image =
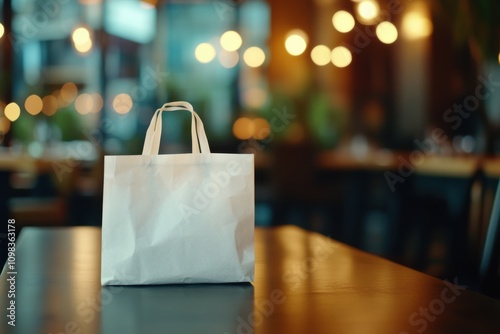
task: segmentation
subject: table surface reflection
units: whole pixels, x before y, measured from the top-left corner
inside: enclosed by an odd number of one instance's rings
[[[21,234],[16,250],[16,327],[9,326],[5,316],[8,300],[7,271],[3,270],[0,283],[0,305],[4,313],[0,326],[0,333],[221,333],[396,333],[500,333],[500,302],[447,282],[440,280],[344,245],[321,235],[290,226],[265,229],[256,228],[256,278],[253,284],[174,285],[111,287],[100,287],[100,229],[92,227],[44,228],[25,228]]]

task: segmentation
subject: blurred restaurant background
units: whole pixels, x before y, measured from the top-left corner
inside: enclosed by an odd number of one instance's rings
[[[8,218],[16,219],[17,232],[24,226],[101,225],[103,166],[103,155],[141,154],[145,131],[156,108],[169,101],[189,100],[204,121],[212,152],[255,153],[256,226],[297,225],[435,276],[459,282],[498,298],[500,285],[499,236],[500,194],[497,190],[500,167],[500,69],[500,2],[492,0],[232,0],[0,0],[0,215],[3,227]],[[161,153],[190,152],[190,115],[186,113],[165,114]],[[1,233],[2,255],[6,249],[6,230]]]

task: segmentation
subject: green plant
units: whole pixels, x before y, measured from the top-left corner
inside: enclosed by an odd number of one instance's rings
[[[500,1],[496,0],[438,0],[438,19],[448,20],[453,32],[454,40],[459,46],[468,45],[474,58],[478,62],[486,60],[497,60],[500,49]]]

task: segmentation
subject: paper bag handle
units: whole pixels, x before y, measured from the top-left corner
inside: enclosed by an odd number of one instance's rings
[[[165,103],[161,108],[157,109],[153,117],[147,130],[142,155],[158,155],[162,129],[162,112],[165,111],[186,110],[192,113],[191,127],[192,147],[192,153],[210,153],[210,149],[208,143],[203,124],[200,118],[194,110],[191,104],[181,101]]]

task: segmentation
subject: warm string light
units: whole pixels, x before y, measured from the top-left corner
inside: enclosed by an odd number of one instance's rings
[[[285,42],[285,47],[288,53],[293,56],[298,56],[302,54],[306,50],[307,46],[308,40],[307,34],[303,31],[299,29],[294,29],[289,32],[286,37]]]
[[[252,138],[259,140],[262,140],[268,137],[271,131],[269,123],[266,119],[258,117],[253,119],[246,117],[240,117],[234,122],[233,127],[233,135],[238,139],[242,140],[246,140]]]
[[[223,33],[220,39],[220,44],[223,49],[230,52],[238,50],[241,47],[242,43],[242,39],[240,35],[235,31],[225,31],[227,32]]]
[[[197,45],[194,51],[195,60],[203,64],[207,64],[212,62],[217,57],[221,66],[228,69],[233,68],[239,63],[241,58],[248,67],[260,67],[265,63],[266,57],[265,52],[260,47],[254,46],[248,47],[242,54],[238,53],[243,44],[243,40],[239,33],[232,30],[224,32],[220,37],[219,40],[220,47],[219,52],[213,44],[206,42],[201,43]]]
[[[26,98],[25,103],[24,105],[27,112],[32,115],[36,115],[40,113],[42,111],[43,107],[43,103],[42,98],[41,98],[37,95],[33,94]]]
[[[331,59],[331,51],[327,46],[323,45],[317,45],[312,49],[311,54],[311,58],[314,63],[319,66],[324,66],[330,63]]]
[[[27,97],[24,102],[24,108],[28,114],[35,116],[41,113],[41,112],[47,116],[51,116],[55,114],[59,108],[66,107],[70,105],[75,99],[78,93],[78,89],[75,83],[71,82],[67,82],[62,85],[60,89],[57,89],[51,94],[44,97],[43,98],[35,94],[33,94]]]
[[[54,115],[57,111],[58,107],[58,101],[56,97],[52,95],[47,95],[42,99],[43,105],[42,111],[46,116],[50,116]]]
[[[238,63],[239,59],[239,55],[238,53],[234,51],[230,52],[225,50],[222,50],[219,55],[218,57],[220,62],[223,67],[227,68],[231,68],[235,67]]]
[[[7,104],[4,109],[4,114],[7,119],[11,122],[15,122],[20,116],[21,109],[20,108],[18,104],[14,102],[10,102],[12,103]]]
[[[101,111],[103,107],[103,100],[100,94],[96,93],[93,94],[85,93],[76,97],[75,104],[75,109],[79,114],[84,115],[93,113],[97,113]]]
[[[370,25],[377,24],[375,29],[375,34],[380,41],[385,44],[391,44],[397,41],[399,35],[399,31],[393,23],[388,21],[379,21],[382,16],[377,0],[357,0],[355,9],[357,19],[361,24]],[[353,56],[350,50],[342,46],[335,47],[331,52],[327,45],[316,45],[311,51],[310,55],[312,62],[318,66],[325,66],[331,62],[337,67],[342,68],[348,66],[352,61]],[[432,22],[423,14],[423,10],[420,7],[419,10],[411,9],[407,12],[403,18],[402,26],[403,32],[408,31],[409,38],[418,38],[428,36],[432,31]],[[348,33],[354,29],[356,22],[352,14],[344,10],[338,10],[332,17],[332,23],[334,28],[341,33]],[[499,54],[499,64],[500,62],[500,52]]]
[[[340,32],[342,33],[346,33],[350,31],[354,28],[355,24],[355,21],[353,17],[349,12],[342,10],[340,10],[333,15],[332,19],[332,23],[335,29]]]
[[[343,46],[339,46],[335,48],[334,48],[331,53],[331,60],[333,64],[337,67],[342,68],[347,67],[352,61],[352,56],[351,52],[345,47]]]
[[[398,32],[396,27],[390,22],[386,21],[379,23],[376,29],[376,34],[380,41],[385,44],[391,44],[395,42],[397,40],[398,36]]]
[[[93,44],[90,31],[88,28],[81,26],[76,28],[75,28],[72,33],[72,40],[74,48],[79,52],[79,53],[84,54],[88,53],[92,48]]]
[[[364,0],[359,2],[356,8],[357,17],[360,22],[364,24],[372,24],[376,23],[376,21],[380,13],[380,8],[378,4],[375,0]]]
[[[73,102],[78,94],[78,89],[75,83],[70,82],[66,82],[61,88],[60,93],[62,100],[68,104]]]
[[[104,102],[102,96],[97,93],[90,94],[86,93],[78,95],[78,89],[76,84],[72,82],[68,82],[62,85],[60,89],[56,89],[52,94],[44,96],[43,98],[36,94],[29,95],[24,101],[24,110],[30,115],[35,116],[42,113],[46,116],[53,116],[60,108],[69,106],[73,101],[75,109],[79,114],[83,115],[91,113],[97,113],[103,110]],[[8,122],[15,122],[21,115],[21,109],[17,103],[12,102],[7,105],[0,108]],[[117,112],[126,113],[127,112],[121,103]],[[129,105],[133,105],[130,101]]]
[[[126,114],[130,112],[133,106],[133,101],[130,95],[125,93],[121,93],[121,94],[116,95],[113,100],[112,105],[115,112],[122,115]]]
[[[3,116],[0,116],[0,135],[2,135],[8,133],[10,129],[11,125],[11,121],[7,118]]]
[[[261,48],[257,47],[254,46],[249,48],[244,52],[243,57],[245,63],[250,67],[259,67],[264,64],[266,57],[264,52]]]
[[[196,47],[195,52],[195,56],[197,60],[201,63],[208,63],[212,61],[215,58],[216,54],[215,48],[209,43],[201,43]]]
[[[402,27],[403,35],[406,39],[411,40],[415,40],[425,38],[431,35],[433,30],[433,25],[426,8],[421,6],[413,6],[409,11],[404,14],[402,21]]]

